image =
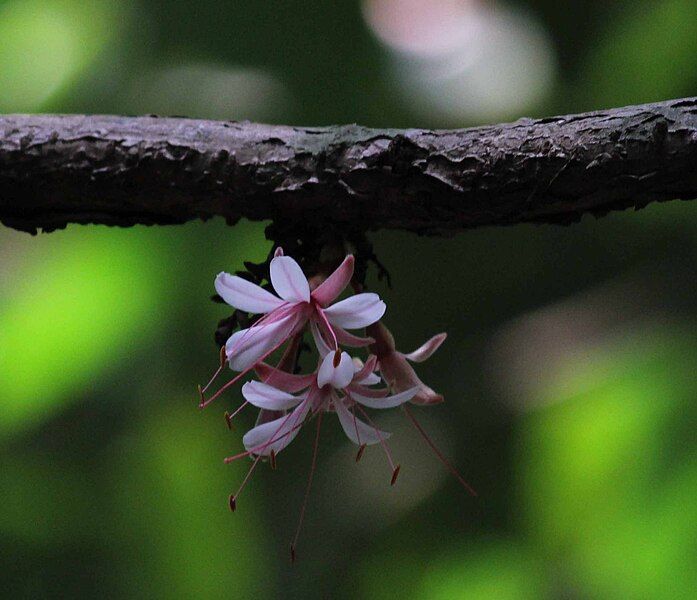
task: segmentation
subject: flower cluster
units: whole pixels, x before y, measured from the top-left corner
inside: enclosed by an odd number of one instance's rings
[[[374,424],[366,409],[389,409],[410,403],[427,405],[443,402],[443,397],[421,382],[409,362],[422,362],[432,355],[445,340],[446,334],[436,335],[414,352],[406,354],[397,351],[391,334],[381,321],[386,309],[385,304],[376,293],[359,292],[337,301],[352,281],[354,273],[354,258],[350,254],[327,278],[315,277],[308,281],[297,262],[279,248],[270,262],[269,279],[277,295],[239,276],[221,273],[215,278],[215,289],[222,299],[237,310],[261,316],[250,326],[232,334],[222,350],[220,367],[206,387],[200,389],[200,406],[205,407],[247,374],[255,372],[259,380],[249,381],[242,386],[243,403],[233,414],[226,413],[228,425],[245,406],[251,405],[260,409],[256,425],[243,436],[244,452],[227,458],[226,463],[251,456],[253,463],[238,492],[230,497],[230,507],[235,510],[238,496],[260,460],[267,457],[275,468],[277,454],[290,444],[304,424],[316,416],[317,426],[308,490],[312,480],[323,413],[334,413],[347,437],[358,446],[357,461],[367,445],[378,444],[384,449],[391,471],[391,484],[395,483],[399,472],[386,441],[391,435]],[[295,373],[298,349],[306,331],[310,334],[317,352],[317,366],[314,372],[306,374]],[[238,373],[208,399],[204,394],[226,365]],[[465,483],[457,472],[440,453],[407,408],[407,416],[442,461]],[[370,352],[364,362],[342,348],[367,348]],[[285,345],[285,351],[275,367],[266,363],[269,357]],[[366,338],[349,332],[366,328]],[[291,548],[294,556],[295,541]]]

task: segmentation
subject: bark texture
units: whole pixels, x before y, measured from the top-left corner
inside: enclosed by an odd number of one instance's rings
[[[60,228],[69,223],[99,223],[117,225],[181,223],[192,219],[222,216],[231,224],[242,217],[311,225],[332,224],[366,230],[388,228],[442,234],[469,227],[526,222],[572,222],[587,212],[600,216],[614,209],[644,206],[652,201],[697,198],[697,97],[658,103],[460,130],[370,129],[355,125],[316,128],[266,125],[246,122],[221,122],[176,118],[60,115],[0,115],[0,221],[5,225],[30,232]]]

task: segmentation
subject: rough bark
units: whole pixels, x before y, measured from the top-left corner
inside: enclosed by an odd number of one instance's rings
[[[588,212],[599,216],[613,209],[645,206],[648,202],[697,198],[697,97],[583,114],[540,119],[521,119],[515,123],[449,131],[369,129],[355,125],[313,128],[152,117],[17,115],[0,116],[0,222],[25,231],[58,229],[69,223],[98,223],[118,225],[177,223],[220,215],[232,224],[241,217],[313,224],[349,224],[356,229],[394,228],[439,234],[474,226],[531,222],[571,222]]]

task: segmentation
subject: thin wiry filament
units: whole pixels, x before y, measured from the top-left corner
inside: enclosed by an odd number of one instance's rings
[[[323,414],[320,410],[317,420],[316,434],[313,447],[312,460],[303,502],[295,535],[291,544],[291,561],[295,562],[295,550],[303,522],[312,484],[314,474],[316,467],[322,419]]]
[[[204,395],[214,380],[218,377],[227,361],[225,345],[221,349],[221,354],[220,365],[206,386],[202,388],[199,385],[199,391],[200,399],[199,408],[204,408],[207,406],[221,394],[254,368],[254,365],[239,374],[229,381],[208,400],[204,400]],[[238,346],[246,339],[248,335],[254,335],[256,329],[268,319],[272,313],[268,313],[248,328],[243,336],[238,342]],[[276,317],[275,321],[280,320],[292,312],[292,306],[287,307],[282,307],[278,309],[281,315]],[[261,362],[281,346],[286,340],[282,340],[281,342],[260,358],[257,362]]]
[[[324,325],[331,336],[334,345],[334,349],[336,352],[339,348],[337,339],[332,327],[322,309],[317,305],[317,312],[319,315],[323,325]]]
[[[385,453],[392,472],[392,479],[391,483],[393,486],[400,469],[400,465],[395,465],[389,448],[382,436],[380,431],[366,412],[359,404],[355,405],[375,431],[381,445]]]
[[[435,454],[440,461],[444,464],[467,491],[471,496],[477,496],[477,493],[463,477],[459,472],[442,453],[428,435],[413,415],[406,404],[403,406],[405,413],[413,425],[417,430],[427,444]]]
[[[357,440],[359,447],[356,457],[356,462],[359,462],[362,456],[366,446],[363,444],[361,442],[359,430],[357,424],[357,418],[355,414],[355,407],[352,407],[352,412],[351,410]]]
[[[255,459],[239,488],[235,494],[231,496],[229,501],[231,510],[235,511],[237,499],[247,483],[261,458],[261,455],[258,455]]]
[[[220,362],[219,366],[209,381],[204,387],[200,389],[200,395],[205,394],[208,389],[221,373],[227,361],[227,358],[225,352],[225,346],[220,347]]]
[[[226,413],[226,417],[225,417],[229,428],[232,424],[233,419],[250,403],[246,401],[243,403],[231,414]]]
[[[225,384],[207,400],[204,400],[201,394],[201,401],[198,408],[204,408],[216,399],[224,392],[246,375],[253,370],[255,365],[259,362],[261,362],[285,343],[286,339],[282,339],[279,343],[272,348],[257,360],[255,364],[246,369]]]
[[[272,444],[282,439],[302,427],[303,423],[297,423],[299,415],[294,412],[287,415],[270,438],[264,443],[250,449],[244,452],[224,459],[225,464],[230,463],[240,458],[262,452]],[[295,420],[291,429],[280,436],[277,435],[285,425],[286,423],[295,413]],[[302,405],[301,403],[296,410],[297,412]],[[307,402],[306,398],[303,402]]]

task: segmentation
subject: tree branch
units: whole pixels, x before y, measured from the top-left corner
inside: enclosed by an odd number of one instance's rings
[[[243,122],[220,122],[175,118],[95,116],[0,116],[0,222],[24,231],[51,230],[73,223],[100,223],[118,225],[177,223],[219,215],[232,224],[241,217],[311,224],[336,223],[364,229],[393,228],[437,234],[474,226],[526,222],[572,222],[586,212],[601,215],[613,209],[644,206],[652,201],[697,198],[697,97],[570,116],[522,120],[509,124],[450,131],[368,129],[354,125],[320,128],[274,126]]]

